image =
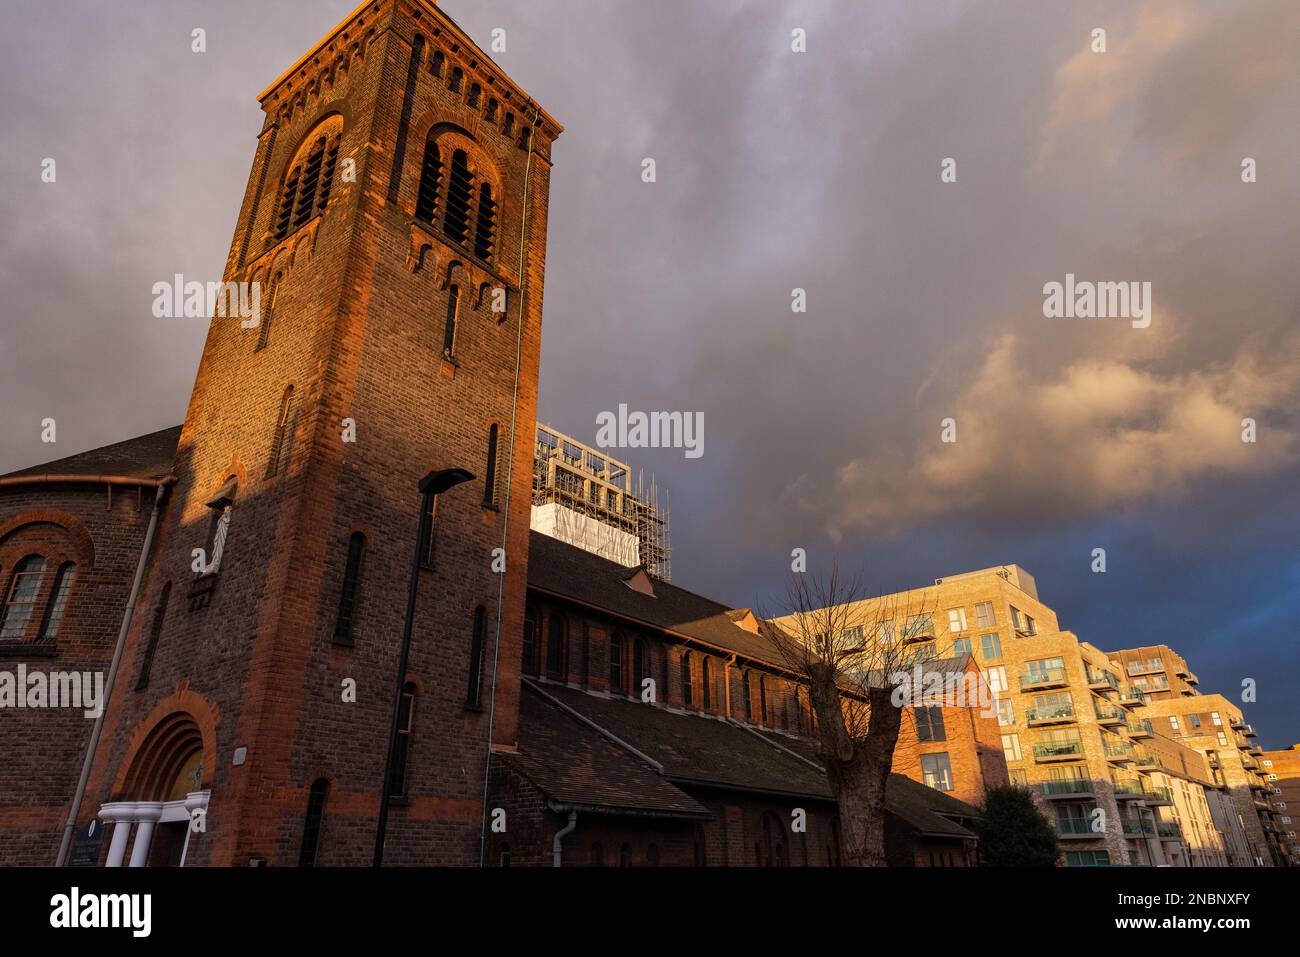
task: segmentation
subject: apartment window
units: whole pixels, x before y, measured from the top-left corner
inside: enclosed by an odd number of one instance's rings
[[[340,598],[340,603],[333,640],[340,645],[353,645],[353,628],[356,606],[357,592],[365,541],[361,532],[355,532],[350,537]]]
[[[963,632],[967,630],[967,622],[965,608],[954,608],[948,610],[949,626],[950,632]]]
[[[1016,631],[1025,631],[1025,625],[1022,613],[1019,609],[1014,606],[1010,606],[1010,614],[1013,626]]]
[[[999,635],[996,633],[982,635],[980,639],[984,660],[992,660],[1002,657],[1002,652]]]
[[[1019,738],[1018,734],[1014,733],[1002,734],[1001,737],[1005,760],[1009,762],[1020,761],[1022,757]]]
[[[71,589],[76,577],[76,564],[71,562],[66,562],[59,567],[38,640],[53,641],[56,637],[66,606]]]
[[[482,669],[484,652],[486,623],[486,608],[480,604],[473,613],[467,696],[466,703],[469,708],[476,709],[481,706]]]
[[[1026,613],[1025,617],[1026,631],[1031,635],[1036,635],[1036,626],[1034,618]]]
[[[895,639],[895,634],[894,623],[891,619],[878,624],[877,629],[877,634],[878,642],[883,645],[889,645],[894,643]]]
[[[995,624],[994,608],[991,602],[976,603],[975,609],[976,615],[977,625],[982,628],[992,628]]]
[[[1229,743],[1226,733],[1220,731],[1217,736],[1217,741],[1220,746],[1227,747]]]
[[[952,647],[952,653],[954,657],[972,654],[971,643],[971,638],[960,638],[954,640]]]
[[[1017,787],[1028,787],[1028,782],[1027,772],[1022,769],[1013,769],[1008,769],[1009,781],[1010,784]]]
[[[1221,718],[1219,712],[1215,711],[1210,713],[1211,715],[1212,724],[1217,727],[1218,726],[1222,726]]]
[[[915,646],[915,647],[910,657],[913,662],[921,662],[931,660],[936,657],[936,645],[933,641]]]
[[[1008,688],[1005,666],[998,665],[985,669],[985,674],[987,678],[991,692],[995,694],[1000,694],[1006,692]]]
[[[552,614],[549,621],[548,630],[547,657],[547,674],[556,677],[561,677],[564,669],[565,657],[565,647],[567,632],[566,624],[562,615]]]
[[[861,625],[843,629],[840,635],[840,642],[843,649],[847,650],[861,648],[864,643],[864,634],[863,627]]]
[[[610,637],[609,652],[609,678],[610,690],[614,692],[624,692],[623,657],[623,638],[619,633],[615,633]]]
[[[151,622],[149,636],[142,659],[142,663],[135,690],[139,691],[147,688],[150,678],[152,664],[162,632],[167,607],[172,587],[172,581],[167,581],[163,586]]]
[[[913,708],[918,740],[924,742],[946,741],[946,737],[942,707],[938,706]]]
[[[398,721],[398,734],[391,767],[390,792],[394,797],[406,797],[406,783],[407,763],[413,726],[417,688],[413,682],[409,682],[404,685],[400,701]]]
[[[904,640],[915,640],[920,638],[933,636],[934,632],[933,616],[929,613],[925,613],[908,617],[905,626]]]
[[[459,298],[460,294],[458,285],[451,284],[448,291],[448,303],[444,328],[443,357],[450,360],[453,356],[455,347],[458,316]]]
[[[1191,729],[1199,729],[1201,725],[1200,715],[1196,714],[1189,714],[1188,719],[1189,725]]]
[[[1171,715],[1169,719],[1172,732],[1174,733],[1174,736],[1178,736],[1180,729],[1179,722],[1177,716],[1173,716]]]
[[[490,506],[495,505],[496,497],[496,473],[499,426],[495,423],[490,426],[488,436],[488,447],[485,474],[484,504]]]
[[[1014,703],[1009,699],[1000,697],[997,701],[997,714],[999,725],[1004,726],[1011,726],[1015,725]]]
[[[693,697],[692,676],[691,672],[692,664],[691,653],[685,652],[681,659],[681,673],[682,695],[684,704],[689,707],[693,705]]]
[[[322,777],[312,783],[309,793],[300,852],[299,867],[315,866],[325,803],[330,783]]]
[[[1030,682],[1038,682],[1049,681],[1060,677],[1064,672],[1064,660],[1060,657],[1035,660],[1025,663],[1026,675]]]
[[[31,554],[18,562],[12,573],[5,603],[0,610],[0,639],[20,639],[24,635],[33,611],[43,573],[45,562],[41,556]]]
[[[949,791],[953,789],[950,761],[947,753],[921,755],[921,764],[924,782],[929,787],[942,791]]]
[[[1066,851],[1065,856],[1066,866],[1076,867],[1081,866],[1109,866],[1110,862],[1108,851]]]

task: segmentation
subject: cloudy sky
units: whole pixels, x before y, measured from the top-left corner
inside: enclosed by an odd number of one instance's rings
[[[1300,268],[1300,6],[1292,0],[1066,2],[627,0],[446,0],[443,5],[485,48],[495,26],[507,30],[500,63],[567,128],[554,153],[540,408],[544,421],[592,441],[598,412],[627,406],[703,413],[705,453],[628,452],[671,492],[674,581],[728,603],[761,606],[775,599],[793,547],[865,567],[873,591],[893,590],[972,568],[1016,561],[1031,570],[1064,625],[1103,649],[1167,642],[1192,660],[1204,688],[1238,697],[1243,678],[1258,681],[1258,702],[1246,707],[1270,748],[1300,741]],[[152,319],[150,286],[174,273],[220,276],[260,125],[256,94],[354,6],[352,0],[122,0],[12,0],[1,46],[1,379],[5,404],[0,473],[57,456],[40,441],[40,420],[57,419],[59,456],[180,422],[205,332],[202,322]],[[1151,282],[1152,322],[1043,317],[1043,286],[1070,273],[1082,280]],[[42,158],[57,159],[57,184],[40,182]],[[208,53],[189,52],[194,27],[207,30]],[[1108,572],[1092,573],[1092,549],[1106,548]],[[641,182],[643,158],[656,159],[657,182]],[[806,289],[807,312],[791,311],[792,289]],[[806,30],[807,53],[791,52],[793,29]],[[1257,442],[1240,440],[1245,417],[1257,421]],[[943,159],[955,160],[956,182],[940,182]],[[945,418],[955,420],[957,442],[940,441]],[[1245,158],[1256,161],[1257,182],[1241,181]],[[1095,28],[1106,30],[1106,52],[1090,49]]]

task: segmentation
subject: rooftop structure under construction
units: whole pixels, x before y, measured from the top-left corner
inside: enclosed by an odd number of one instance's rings
[[[643,471],[634,477],[630,466],[547,426],[537,426],[532,493],[532,528],[630,567],[640,565],[653,577],[666,581],[671,580],[667,493],[662,508],[659,501],[660,490],[652,475],[647,485]]]

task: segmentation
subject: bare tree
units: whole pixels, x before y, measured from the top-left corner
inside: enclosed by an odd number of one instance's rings
[[[884,831],[886,789],[905,709],[897,701],[911,697],[910,684],[913,666],[924,657],[917,646],[934,640],[934,608],[926,604],[924,591],[868,599],[860,574],[846,577],[834,563],[826,573],[791,572],[777,615],[764,614],[764,630],[789,666],[808,686],[818,753],[839,809],[842,862],[847,866],[884,866],[886,862]]]

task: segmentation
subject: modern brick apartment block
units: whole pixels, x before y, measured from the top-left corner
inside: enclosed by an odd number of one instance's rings
[[[849,618],[878,623],[893,608],[905,619],[882,624],[880,638],[892,641],[905,633],[914,655],[924,658],[970,654],[977,660],[994,695],[1001,742],[1012,782],[1029,788],[1042,811],[1057,824],[1065,865],[1132,864],[1189,866],[1252,865],[1255,859],[1245,853],[1246,831],[1226,810],[1233,800],[1202,754],[1170,735],[1159,735],[1141,711],[1149,700],[1133,680],[1166,669],[1178,680],[1191,675],[1182,659],[1172,652],[1155,665],[1165,648],[1134,650],[1127,658],[1136,663],[1133,677],[1119,659],[1060,629],[1056,612],[1039,600],[1034,578],[1018,565],[1007,565],[938,579],[933,586],[888,595],[852,606]]]
[[[1257,732],[1245,721],[1241,709],[1220,694],[1197,695],[1150,702],[1140,711],[1159,733],[1172,737],[1183,744],[1204,754],[1213,780],[1232,800],[1229,812],[1244,832],[1248,861],[1234,862],[1259,866],[1281,865],[1283,861],[1274,810],[1269,798],[1273,789],[1260,762],[1264,752],[1254,741]]]
[[[1274,810],[1281,854],[1288,866],[1300,866],[1300,841],[1297,837],[1300,826],[1300,745],[1293,745],[1288,748],[1276,751],[1265,751],[1259,760],[1266,782],[1272,786],[1271,802]]]
[[[1132,685],[1143,692],[1149,700],[1160,700],[1198,694],[1197,688],[1199,680],[1184,658],[1167,645],[1159,644],[1109,653],[1117,661]]]
[[[225,280],[261,283],[261,322],[247,329],[235,318],[213,319],[176,451],[175,485],[144,584],[81,817],[117,821],[135,860],[200,864],[299,863],[305,824],[326,807],[330,830],[319,863],[369,863],[385,760],[406,600],[421,513],[420,478],[432,470],[463,468],[475,477],[438,496],[421,566],[385,861],[477,864],[488,746],[515,747],[543,284],[551,147],[561,128],[427,0],[378,0],[361,5],[260,95],[264,118],[226,266]],[[206,807],[206,831],[186,835],[184,802]],[[504,548],[505,574],[491,567],[497,548]]]

